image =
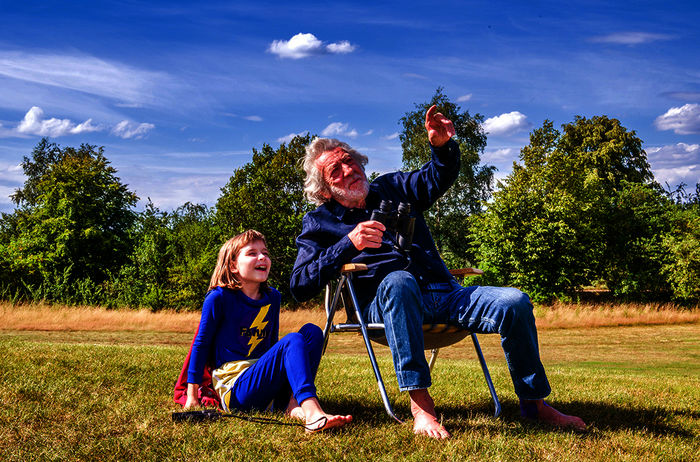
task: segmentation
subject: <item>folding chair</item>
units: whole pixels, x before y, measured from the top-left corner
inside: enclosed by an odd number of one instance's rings
[[[363,264],[347,264],[342,267],[340,277],[335,281],[329,282],[326,288],[325,299],[325,308],[327,317],[324,333],[324,353],[331,333],[342,332],[360,332],[363,338],[386,412],[398,422],[402,422],[394,413],[386,391],[372,346],[371,340],[387,346],[386,338],[382,336],[370,335],[370,332],[384,332],[384,323],[366,323],[359,308],[352,280],[353,272],[364,271],[368,268]],[[425,324],[423,327],[425,350],[431,349],[429,364],[431,372],[434,365],[439,348],[451,345],[471,336],[489,391],[494,402],[495,409],[494,416],[498,417],[501,412],[501,405],[494,387],[476,335],[459,327],[445,324]],[[347,314],[347,323],[334,324],[333,320],[338,307],[341,302]],[[462,276],[484,274],[481,270],[471,268],[449,271],[456,276]]]

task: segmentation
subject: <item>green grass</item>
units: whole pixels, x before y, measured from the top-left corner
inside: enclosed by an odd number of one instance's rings
[[[491,418],[492,406],[469,342],[443,351],[434,371],[432,393],[452,438],[447,442],[414,437],[409,424],[397,425],[384,414],[367,358],[356,352],[361,346],[356,336],[334,339],[321,365],[318,380],[320,398],[327,411],[353,414],[354,422],[347,428],[331,434],[307,435],[299,427],[264,425],[229,418],[209,423],[172,423],[170,413],[178,408],[172,402],[172,387],[192,336],[188,334],[76,332],[0,332],[3,366],[0,378],[0,460],[434,460],[697,460],[700,445],[700,324],[639,327],[546,330],[539,333],[543,357],[554,392],[549,400],[563,411],[581,416],[591,427],[586,433],[561,431],[521,421],[497,337],[484,335],[480,338],[504,407],[502,418]],[[397,392],[386,348],[377,348],[392,402],[400,416],[409,417],[407,396]]]

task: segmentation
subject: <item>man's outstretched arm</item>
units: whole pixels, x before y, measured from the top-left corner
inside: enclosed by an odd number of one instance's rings
[[[437,107],[433,104],[426,113],[425,122],[425,126],[430,144],[436,147],[443,147],[456,133],[453,123],[441,113],[437,112]]]

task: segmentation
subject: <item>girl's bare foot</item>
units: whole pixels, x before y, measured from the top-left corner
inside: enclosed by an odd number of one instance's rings
[[[434,407],[434,403],[427,390],[428,389],[410,390],[409,392],[411,403],[411,411],[414,417],[414,425],[413,429],[415,434],[422,435],[437,439],[445,439],[451,436],[447,430],[438,422],[436,413]]]
[[[305,421],[306,419],[305,413],[294,397],[292,396],[287,407],[285,411],[285,415],[298,420]]]
[[[340,416],[342,415],[333,415],[325,413],[320,406],[317,398],[310,398],[303,401],[300,408],[304,414],[304,419],[306,423],[306,433],[313,433],[341,427],[351,422],[353,417],[350,415]]]
[[[352,421],[352,415],[347,415],[343,416],[339,415],[332,415],[323,413],[309,418],[306,421],[306,433],[314,433],[344,426]]]
[[[532,419],[558,427],[563,428],[572,428],[579,431],[586,430],[586,425],[582,419],[576,416],[571,416],[564,414],[552,407],[542,400],[521,400],[521,413],[524,417]]]

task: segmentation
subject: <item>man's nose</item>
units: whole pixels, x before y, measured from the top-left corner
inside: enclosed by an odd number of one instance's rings
[[[354,170],[352,165],[350,164],[343,164],[343,174],[346,176],[354,173]]]

